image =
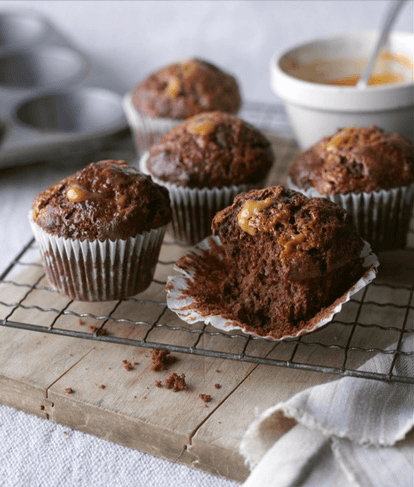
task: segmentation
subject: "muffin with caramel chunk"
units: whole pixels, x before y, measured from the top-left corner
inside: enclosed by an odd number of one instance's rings
[[[292,327],[299,327],[323,309],[330,305],[357,281],[364,273],[361,256],[364,243],[357,233],[348,213],[329,200],[317,198],[309,199],[301,194],[279,186],[247,192],[236,197],[232,206],[223,210],[216,215],[212,224],[213,234],[218,236],[223,246],[226,258],[233,270],[229,286],[232,303],[231,308],[236,318],[260,335],[278,334],[282,330],[292,332]]]
[[[255,335],[277,339],[297,336],[316,329],[329,322],[345,301],[375,277],[377,261],[366,242],[359,237],[348,213],[337,205],[323,198],[310,199],[300,193],[277,186],[254,190],[236,196],[232,205],[217,213],[212,222],[213,236],[207,239],[192,252],[176,262],[177,275],[169,277],[167,285],[167,305],[182,318],[190,322],[203,321],[223,330],[238,328]]]
[[[37,196],[33,202],[30,222],[39,246],[48,279],[58,291],[74,299],[86,301],[102,301],[119,299],[142,292],[151,283],[166,226],[171,221],[171,210],[167,190],[153,182],[151,177],[142,174],[123,161],[106,160],[90,164],[73,175],[58,182]]]
[[[131,94],[127,95],[124,101],[125,113],[134,132],[137,149],[141,155],[165,133],[186,119],[199,113],[219,110],[228,113],[235,114],[239,111],[241,104],[241,97],[238,83],[233,76],[214,65],[203,60],[194,58],[181,61],[162,68],[149,76],[135,87]]]
[[[261,188],[275,158],[270,143],[260,131],[236,116],[217,111],[200,114],[190,118],[163,136],[159,143],[155,144],[141,160],[141,169],[151,175],[158,183],[166,186],[169,190],[173,214],[173,231],[175,239],[180,242],[190,244],[196,243],[211,233],[211,221],[216,212],[230,204],[236,194],[254,188]]]
[[[376,126],[367,128],[354,127],[339,130],[334,134],[325,138],[299,155],[290,169],[288,184],[291,188],[298,190],[309,196],[322,196],[334,201],[349,211],[361,236],[370,242],[375,250],[389,250],[405,247],[414,197],[414,143],[400,134],[388,134]]]

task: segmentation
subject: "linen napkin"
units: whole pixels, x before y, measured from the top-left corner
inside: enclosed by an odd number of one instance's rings
[[[335,381],[310,388],[265,411],[250,425],[241,442],[240,450],[252,472],[243,487],[311,487],[347,487],[351,486],[366,487],[414,487],[414,435],[412,430],[414,425],[414,384],[346,377]],[[393,355],[379,353],[362,366],[360,370],[372,372],[382,372],[390,368]],[[412,354],[398,356],[393,374],[414,377],[414,358]],[[414,352],[414,333],[402,340],[401,351]],[[396,349],[396,343],[388,349]]]

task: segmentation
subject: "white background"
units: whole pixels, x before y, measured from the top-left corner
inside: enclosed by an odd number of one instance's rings
[[[389,0],[335,0],[209,1],[38,1],[0,0],[0,10],[32,9],[45,15],[81,49],[97,62],[105,65],[116,77],[116,87],[122,92],[128,91],[140,80],[158,68],[180,59],[195,56],[205,58],[234,74],[240,82],[245,100],[273,103],[280,101],[269,86],[269,62],[274,53],[319,36],[358,30],[375,30],[379,28],[389,6]],[[396,30],[413,32],[413,0],[408,0],[402,9],[395,25]]]

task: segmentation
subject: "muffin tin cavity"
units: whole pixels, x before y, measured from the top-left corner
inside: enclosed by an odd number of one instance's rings
[[[0,58],[0,86],[9,87],[22,87],[33,88],[53,85],[64,82],[73,81],[80,77],[86,69],[86,64],[84,59],[74,51],[65,48],[52,46],[42,46],[36,50],[27,53],[23,53],[8,55]]]
[[[122,108],[119,104],[119,97],[110,91],[96,88],[84,88],[76,91],[64,92],[42,96],[23,103],[17,109],[16,116],[19,121],[33,128],[42,130],[81,133],[86,133],[104,129],[109,129],[114,125],[123,124],[123,113]]]
[[[127,131],[127,124],[123,113],[121,92],[114,91],[110,76],[102,76],[102,68],[96,68],[92,62],[47,21],[38,15],[0,14],[0,115],[0,168],[50,160],[58,160],[61,156],[65,156],[65,164],[72,155],[75,161],[80,156],[100,149]]]
[[[0,16],[0,49],[24,46],[37,41],[47,34],[48,26],[46,22],[39,18],[30,15],[15,13],[2,13]]]

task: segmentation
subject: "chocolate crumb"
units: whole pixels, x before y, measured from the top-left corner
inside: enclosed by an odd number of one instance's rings
[[[220,389],[221,387],[221,385],[217,383],[218,384],[216,384],[213,386],[217,389]]]
[[[83,319],[79,319],[78,324],[82,326],[83,324],[84,326],[85,322]]]
[[[151,370],[156,371],[167,370],[169,366],[177,360],[175,356],[170,356],[170,352],[168,350],[164,350],[152,349],[151,352],[151,359],[152,363]]]
[[[221,373],[221,372],[218,368],[216,371],[217,373]]]
[[[136,362],[135,360],[134,364],[135,366],[140,364],[138,363],[140,362]]]
[[[106,386],[104,384],[100,384],[98,387],[102,389],[105,389]]]
[[[161,388],[162,386],[162,382],[159,380],[155,380],[155,386]]]
[[[69,433],[67,431],[63,431],[63,434],[67,435]]]
[[[43,405],[41,405],[40,407],[40,411],[41,409],[42,411],[45,410],[45,406]]]
[[[65,391],[67,394],[71,394],[75,391],[70,387],[67,387],[66,389],[65,387]]]
[[[198,397],[204,401],[206,403],[210,402],[211,400],[211,395],[205,394],[199,394],[199,396]]]
[[[94,333],[98,332],[99,335],[107,335],[107,330],[105,328],[99,329],[99,327],[97,326],[92,325],[88,327],[92,333]]]
[[[179,376],[174,372],[173,371],[165,381],[165,387],[168,389],[173,389],[174,392],[182,391],[187,389],[187,386],[185,382],[185,373],[180,376]]]
[[[127,361],[123,361],[125,371],[129,371],[133,369],[133,364],[132,366],[131,362]]]

